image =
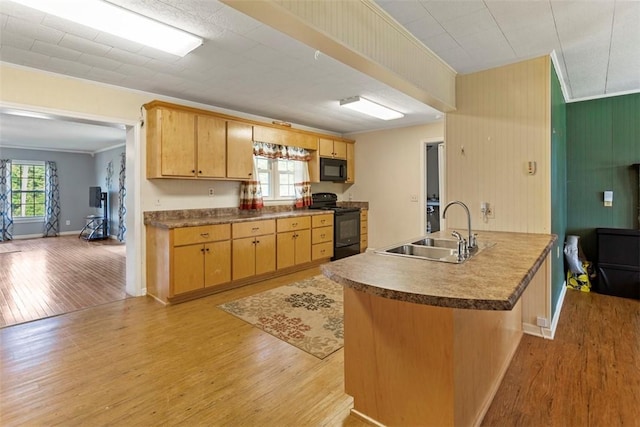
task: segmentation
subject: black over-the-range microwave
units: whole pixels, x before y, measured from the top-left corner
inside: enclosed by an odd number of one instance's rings
[[[320,157],[320,180],[322,181],[345,182],[347,178],[347,164],[346,160],[342,159],[327,158]]]

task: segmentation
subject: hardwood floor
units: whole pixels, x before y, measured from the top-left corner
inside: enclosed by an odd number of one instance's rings
[[[0,327],[31,321],[119,300],[126,298],[125,285],[125,246],[114,240],[95,241],[89,242],[78,238],[74,235],[57,237],[10,241],[0,243]]]
[[[165,425],[258,426],[364,426],[363,422],[348,414],[353,400],[343,392],[343,349],[321,360],[278,339],[219,309],[217,305],[318,274],[316,268],[166,308],[149,298],[131,298],[35,322],[0,329],[0,425]],[[640,326],[639,301],[568,291],[555,342],[526,335],[483,424],[487,426],[593,426],[638,425],[637,409],[640,405]]]
[[[598,294],[567,290],[555,339],[551,341],[527,335],[524,336],[503,381],[483,422],[484,426],[640,426],[640,301],[614,297]]]

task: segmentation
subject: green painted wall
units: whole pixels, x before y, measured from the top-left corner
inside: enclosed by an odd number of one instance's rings
[[[559,80],[553,66],[551,66],[551,194],[551,232],[559,236],[552,253],[552,273],[551,294],[552,298],[551,313],[553,317],[560,294],[565,281],[564,260],[562,252],[567,224],[567,188],[566,183],[567,177],[566,106]],[[561,257],[557,258],[557,246],[560,247]]]
[[[596,261],[597,243],[595,229],[599,227],[622,228],[638,228],[638,171],[629,165],[640,162],[640,94],[627,95],[567,104],[567,234],[579,235],[581,245],[588,260]],[[613,207],[603,207],[603,194],[604,190],[613,190]]]

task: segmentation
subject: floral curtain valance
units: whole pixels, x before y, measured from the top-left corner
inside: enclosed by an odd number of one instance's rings
[[[275,144],[256,141],[253,142],[253,155],[269,158],[277,158],[307,162],[311,160],[310,152],[303,148],[279,145]]]

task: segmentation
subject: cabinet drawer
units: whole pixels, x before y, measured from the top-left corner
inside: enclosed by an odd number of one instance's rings
[[[312,216],[312,227],[314,228],[319,227],[332,226],[333,225],[334,215],[332,214],[321,214],[323,215],[318,215]]]
[[[329,226],[330,227],[321,227],[312,229],[312,244],[315,244],[327,242],[333,242],[333,227]]]
[[[333,256],[333,242],[327,242],[325,243],[316,244],[312,245],[312,260],[316,260],[320,259],[329,258]]]
[[[275,220],[265,220],[261,221],[256,221],[237,223],[232,224],[232,234],[234,239],[238,238],[249,237],[258,235],[271,234],[275,233],[276,226],[275,225]]]
[[[230,224],[218,224],[214,225],[177,228],[173,230],[174,234],[174,246],[178,246],[230,239]]]
[[[277,219],[277,233],[304,229],[308,229],[311,225],[311,221],[309,216],[303,216],[299,217],[289,218]]]
[[[368,210],[366,209],[361,209],[360,214],[360,218],[361,222],[366,221],[368,221]]]

